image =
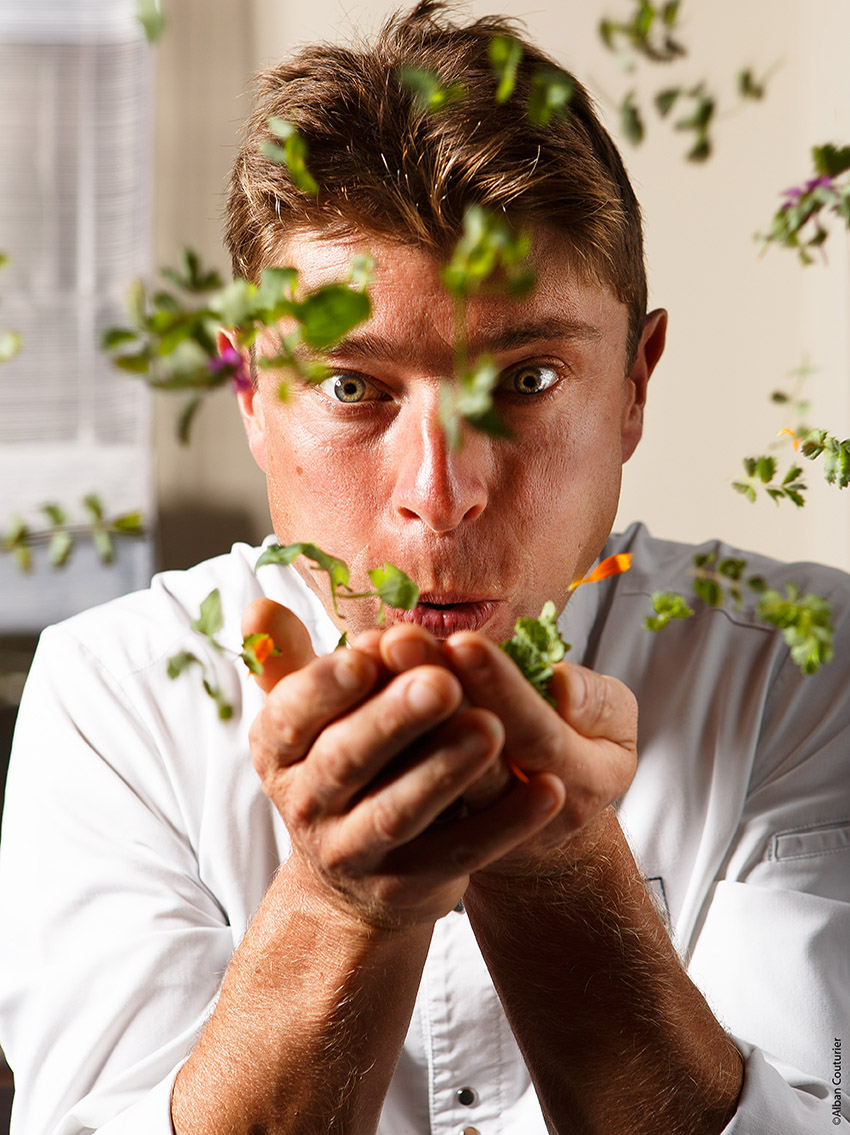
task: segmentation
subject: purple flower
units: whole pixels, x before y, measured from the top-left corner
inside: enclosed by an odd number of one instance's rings
[[[799,203],[802,198],[816,189],[820,187],[826,187],[830,189],[834,189],[834,182],[832,178],[828,176],[820,176],[807,181],[801,186],[794,187],[787,189],[783,192],[784,201],[781,206],[781,209],[787,209]]]
[[[245,356],[230,343],[224,347],[216,358],[209,359],[207,365],[210,372],[214,374],[225,374],[229,376],[235,392],[240,393],[251,389],[253,384]]]

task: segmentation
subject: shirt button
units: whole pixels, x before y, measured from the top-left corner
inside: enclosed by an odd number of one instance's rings
[[[475,1127],[471,1126],[467,1126],[460,1131],[458,1135],[480,1135],[479,1129]]]
[[[456,1097],[459,1103],[468,1107],[474,1105],[477,1101],[477,1093],[470,1087],[463,1087],[456,1092]],[[464,1131],[464,1135],[474,1135],[473,1129],[468,1129],[468,1133]]]

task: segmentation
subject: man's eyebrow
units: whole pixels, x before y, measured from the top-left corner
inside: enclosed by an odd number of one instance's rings
[[[563,339],[590,341],[598,341],[603,337],[601,329],[593,324],[580,320],[573,320],[558,316],[551,316],[481,332],[476,332],[470,339],[469,346],[471,351],[477,354],[507,352],[540,341]]]
[[[470,336],[467,349],[473,355],[506,353],[532,343],[562,339],[580,340],[594,342],[603,338],[600,328],[589,322],[553,316],[505,326],[481,330]],[[409,342],[399,343],[365,330],[355,331],[321,353],[330,360],[342,357],[360,357],[382,362],[405,362],[413,358],[416,352],[416,344]],[[447,343],[447,355],[453,354],[451,346]]]

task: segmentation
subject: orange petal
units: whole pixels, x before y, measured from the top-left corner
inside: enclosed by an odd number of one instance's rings
[[[631,564],[631,553],[618,553],[601,561],[593,571],[583,578],[575,581],[570,585],[570,591],[586,583],[597,582],[630,570]]]
[[[265,662],[275,649],[275,645],[274,641],[270,635],[266,634],[257,640],[253,647],[255,656],[260,665],[264,664]]]
[[[510,771],[517,779],[523,783],[529,783],[530,777],[511,759],[506,757],[506,762]]]
[[[784,428],[779,431],[778,436],[787,435],[791,437],[794,450],[799,451],[799,441],[794,431],[788,428]]]

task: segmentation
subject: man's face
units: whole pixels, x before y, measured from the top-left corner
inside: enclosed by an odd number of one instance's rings
[[[350,564],[355,590],[369,589],[367,571],[388,561],[408,573],[421,587],[420,603],[413,613],[387,612],[387,621],[416,620],[440,638],[462,629],[476,629],[497,640],[509,637],[518,616],[537,615],[546,599],[564,605],[571,582],[588,571],[607,539],[617,507],[622,465],[639,441],[646,381],[663,343],[663,313],[657,319],[654,350],[646,331],[636,363],[626,375],[627,310],[608,289],[579,279],[558,236],[539,232],[532,261],[538,277],[535,291],[519,300],[502,294],[473,297],[466,310],[469,356],[491,355],[501,373],[494,400],[514,439],[499,439],[465,428],[462,448],[450,449],[440,419],[441,385],[454,374],[456,355],[452,301],[440,282],[441,261],[414,248],[375,239],[335,243],[306,237],[293,241],[279,261],[297,267],[302,292],[345,277],[351,255],[369,250],[379,264],[370,292],[373,316],[324,357],[335,376],[315,387],[291,376],[287,401],[279,398],[280,373],[261,371],[258,391],[242,393],[240,401],[252,452],[266,474],[274,531],[282,544],[308,540]],[[341,602],[342,621],[334,615],[325,579],[300,559],[297,566],[341,628],[355,634],[375,624],[377,602],[358,600]]]

